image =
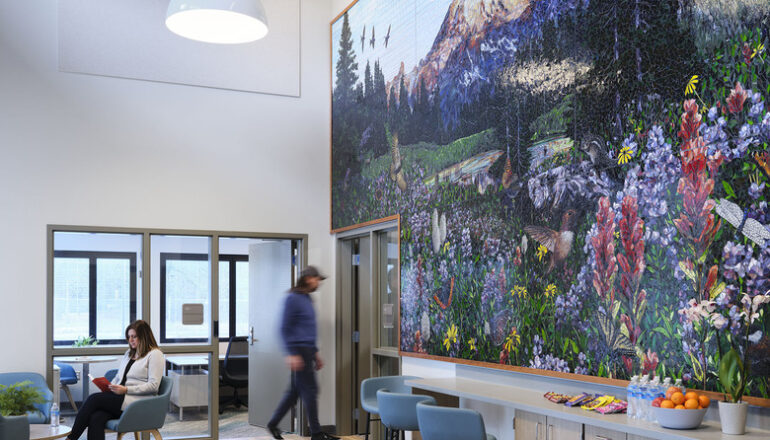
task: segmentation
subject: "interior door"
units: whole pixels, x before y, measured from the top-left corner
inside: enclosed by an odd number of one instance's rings
[[[290,372],[284,362],[284,353],[280,332],[280,325],[285,297],[291,287],[292,273],[291,240],[267,241],[250,245],[249,250],[249,388],[249,424],[265,427],[290,382]],[[292,431],[290,413],[277,425],[281,430]]]

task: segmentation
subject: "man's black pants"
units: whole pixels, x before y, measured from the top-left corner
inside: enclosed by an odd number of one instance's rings
[[[274,413],[268,424],[270,426],[276,426],[286,414],[295,404],[298,398],[302,399],[307,414],[311,435],[321,433],[320,426],[318,419],[318,414],[317,399],[318,389],[315,372],[315,349],[310,347],[299,347],[298,350],[303,359],[304,367],[301,371],[292,372],[291,381],[290,385],[283,398]]]

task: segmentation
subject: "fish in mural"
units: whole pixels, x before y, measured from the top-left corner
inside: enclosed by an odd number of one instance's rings
[[[530,225],[525,227],[524,231],[528,234],[535,240],[547,248],[550,254],[550,260],[547,272],[550,273],[556,265],[562,265],[570,253],[574,239],[574,233],[573,229],[575,225],[577,217],[577,212],[573,209],[569,209],[562,213],[560,230],[556,231],[546,227]]]

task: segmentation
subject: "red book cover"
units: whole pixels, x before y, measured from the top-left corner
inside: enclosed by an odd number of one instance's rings
[[[110,381],[108,381],[105,377],[101,377],[95,378],[89,374],[89,378],[102,392],[106,392],[109,391]]]

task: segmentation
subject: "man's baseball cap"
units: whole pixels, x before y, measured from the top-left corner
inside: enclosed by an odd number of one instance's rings
[[[313,266],[308,266],[300,272],[300,277],[318,277],[322,280],[326,279],[327,277],[323,275],[321,275],[317,268]]]

